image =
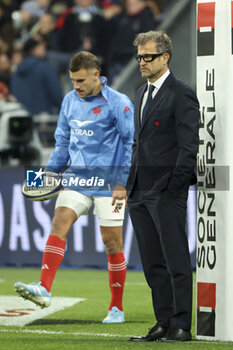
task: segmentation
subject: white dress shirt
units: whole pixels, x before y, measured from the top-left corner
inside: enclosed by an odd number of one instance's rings
[[[142,112],[146,102],[148,94],[149,89],[149,85],[154,85],[155,87],[155,88],[152,94],[152,98],[154,98],[159,89],[162,85],[170,73],[170,72],[169,68],[160,78],[153,83],[150,83],[148,80],[148,86],[144,94],[142,101],[141,109],[140,114],[140,120],[142,120]]]

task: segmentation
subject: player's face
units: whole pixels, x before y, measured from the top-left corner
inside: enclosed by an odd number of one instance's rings
[[[140,69],[142,76],[143,77],[148,78],[151,83],[152,81],[152,83],[162,76],[166,71],[168,69],[168,65],[167,65],[169,57],[169,54],[165,53],[163,55],[156,58],[153,61],[149,62],[145,62],[142,58],[140,64]],[[159,53],[157,50],[155,42],[150,40],[143,45],[139,45],[138,48],[138,55],[152,54],[156,54]]]
[[[100,91],[100,87],[101,85],[99,79],[100,72],[96,69],[89,69],[87,70],[83,68],[82,67],[79,71],[73,72],[69,71],[70,78],[73,84],[74,89],[76,90],[79,96],[79,97],[84,98],[91,95],[95,95]]]

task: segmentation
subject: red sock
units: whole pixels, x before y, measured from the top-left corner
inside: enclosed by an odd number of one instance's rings
[[[111,302],[109,308],[109,310],[111,310],[113,306],[119,307],[117,308],[122,311],[123,310],[122,305],[123,293],[126,275],[126,272],[127,268],[125,258],[123,252],[121,252],[113,255],[107,255],[108,257],[108,265],[109,279],[109,283],[111,291],[112,299],[111,297]]]
[[[41,285],[45,287],[46,288],[48,292],[50,292],[52,284],[58,268],[60,265],[63,259],[65,251],[65,248],[66,242],[62,240],[58,237],[54,235],[50,235],[47,241],[44,251],[41,270]]]

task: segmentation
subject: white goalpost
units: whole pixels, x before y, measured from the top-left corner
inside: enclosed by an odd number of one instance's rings
[[[233,177],[232,173],[233,165],[233,49],[232,44],[233,0],[197,0],[197,93],[200,103],[201,118],[200,125],[200,141],[197,172],[198,176],[197,212],[197,315],[196,334],[198,339],[215,340],[233,340],[233,197]]]

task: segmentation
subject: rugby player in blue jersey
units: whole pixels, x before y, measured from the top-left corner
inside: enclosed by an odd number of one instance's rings
[[[94,213],[99,217],[100,229],[108,260],[109,281],[111,292],[111,299],[108,314],[102,323],[122,323],[125,319],[122,304],[123,292],[126,274],[126,263],[122,248],[122,229],[126,198],[126,191],[125,186],[127,181],[131,159],[131,152],[134,128],[133,123],[133,105],[127,96],[116,91],[108,86],[106,78],[100,76],[100,63],[97,57],[89,52],[83,51],[74,55],[70,60],[69,69],[70,76],[74,89],[64,97],[55,134],[56,143],[55,148],[46,166],[46,170],[58,173],[69,163],[68,169],[64,172],[66,176],[89,177],[89,182],[93,186],[78,186],[78,182],[74,180],[64,190],[59,193],[56,203],[54,216],[52,222],[51,232],[44,250],[40,280],[39,284],[25,284],[18,281],[15,285],[15,289],[18,294],[43,308],[49,306],[51,302],[51,288],[57,270],[63,259],[67,235],[71,227],[80,216],[87,214],[90,207],[94,204]],[[100,176],[102,181],[98,182]]]

